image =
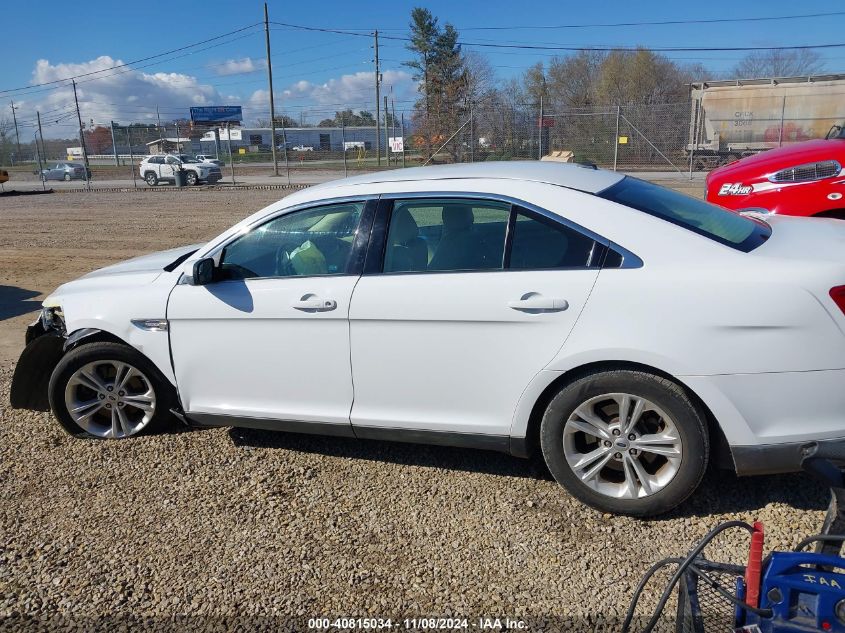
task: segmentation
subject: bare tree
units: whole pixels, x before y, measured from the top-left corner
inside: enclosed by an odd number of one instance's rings
[[[751,52],[736,65],[733,71],[734,77],[745,79],[813,75],[822,72],[825,66],[824,62],[818,53],[809,49],[799,49],[795,50],[780,50],[758,51]]]
[[[15,140],[13,130],[14,126],[12,120],[5,115],[0,118],[0,164],[7,164],[11,162],[11,155],[13,152]],[[20,159],[17,157],[16,162]]]

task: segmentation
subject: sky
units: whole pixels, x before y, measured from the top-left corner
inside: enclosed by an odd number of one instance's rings
[[[383,88],[395,104],[396,113],[409,112],[417,94],[411,71],[401,63],[411,58],[404,42],[389,38],[407,36],[410,11],[415,6],[426,6],[442,23],[451,22],[459,31],[465,48],[485,55],[499,78],[515,76],[534,63],[552,58],[554,52],[522,49],[493,49],[476,45],[492,43],[573,46],[714,47],[845,44],[845,15],[772,21],[634,26],[596,26],[610,23],[741,18],[836,12],[831,2],[806,1],[798,4],[781,0],[691,3],[616,0],[601,2],[462,0],[440,1],[368,0],[355,2],[331,0],[297,2],[269,0],[270,22],[361,32],[359,37],[270,25],[276,111],[312,124],[342,108],[374,110],[372,31],[379,29]],[[76,1],[44,0],[6,5],[3,14],[3,36],[0,40],[0,120],[12,113],[9,99],[14,99],[22,140],[34,132],[35,110],[41,111],[45,137],[72,137],[77,128],[72,89],[62,82],[36,87],[31,86],[116,66],[210,39],[203,44],[126,67],[78,78],[78,93],[83,121],[88,124],[155,122],[157,105],[162,121],[188,117],[191,105],[243,105],[246,125],[269,115],[262,0],[200,0],[201,9],[188,11],[186,3],[156,3],[157,11],[140,10],[144,4],[94,0]],[[681,63],[701,63],[721,77],[745,54],[734,51],[703,52],[669,52],[667,56]],[[845,72],[845,47],[820,50],[828,72]]]

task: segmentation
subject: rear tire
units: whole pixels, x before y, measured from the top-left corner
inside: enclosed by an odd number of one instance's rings
[[[64,175],[64,180],[67,182],[71,181],[72,178],[70,174],[66,173]]]
[[[51,375],[48,391],[51,410],[65,431],[78,438],[95,439],[125,438],[153,431],[164,425],[171,417],[170,410],[175,402],[174,389],[150,360],[133,348],[123,344],[108,342],[96,342],[81,345],[67,353],[59,362]]]
[[[709,438],[705,415],[679,385],[667,379],[645,372],[630,370],[610,370],[586,375],[563,387],[550,402],[541,421],[540,438],[543,456],[552,475],[571,494],[584,503],[602,511],[639,517],[652,516],[668,512],[686,500],[697,488],[705,472],[709,457]],[[619,416],[622,410],[626,411],[623,421]]]
[[[149,186],[153,187],[158,184],[158,179],[157,175],[153,172],[148,172],[144,175],[144,179]]]
[[[189,186],[196,186],[199,182],[198,175],[194,172],[188,172],[186,175],[186,184]]]

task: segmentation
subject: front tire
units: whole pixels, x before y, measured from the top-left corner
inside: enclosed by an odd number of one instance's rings
[[[71,181],[72,178],[70,174],[69,173],[65,173],[64,176],[64,180],[67,182]]]
[[[705,415],[679,385],[667,379],[645,372],[629,370],[612,370],[589,374],[563,387],[550,402],[541,422],[540,437],[543,456],[554,478],[575,497],[586,504],[602,511],[640,517],[656,515],[670,511],[689,497],[698,486],[705,472],[709,456],[709,438]]]
[[[135,349],[119,343],[96,342],[81,345],[68,353],[60,360],[53,372],[49,384],[49,400],[51,409],[62,427],[70,434],[80,438],[101,439],[120,439],[151,431],[161,427],[170,417],[170,409],[174,400],[172,387],[151,362]]]
[[[189,172],[186,176],[186,184],[189,186],[196,186],[199,181],[197,174],[193,172]]]

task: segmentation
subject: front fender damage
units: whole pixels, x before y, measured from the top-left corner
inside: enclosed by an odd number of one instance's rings
[[[10,399],[12,408],[42,411],[49,411],[48,386],[52,372],[64,353],[65,338],[60,332],[53,330],[45,331],[40,334],[27,332],[27,344],[18,361],[12,378]],[[38,328],[41,324],[35,324],[29,329]]]

